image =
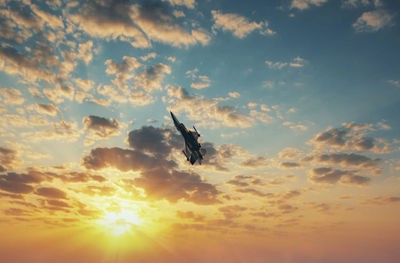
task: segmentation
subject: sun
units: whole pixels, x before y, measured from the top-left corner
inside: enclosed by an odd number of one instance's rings
[[[105,214],[97,223],[105,227],[105,229],[115,236],[119,236],[128,232],[132,232],[132,227],[137,226],[142,224],[142,220],[139,217],[133,210],[123,209],[118,212],[106,212]]]

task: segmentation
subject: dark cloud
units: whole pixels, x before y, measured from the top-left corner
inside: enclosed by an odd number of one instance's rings
[[[35,194],[51,198],[60,199],[66,199],[67,197],[66,193],[63,191],[57,188],[53,187],[41,187],[35,190]]]
[[[143,126],[142,128],[135,130],[131,131],[128,136],[128,140],[129,146],[137,150],[142,151],[153,154],[168,155],[171,151],[172,146],[168,142],[166,136],[165,136],[168,130],[162,128],[158,128],[151,126]]]
[[[279,204],[277,208],[283,213],[285,214],[290,213],[292,213],[296,211],[297,209],[298,211],[298,207],[293,206],[288,204]]]
[[[14,216],[26,216],[31,215],[31,212],[27,210],[18,208],[9,208],[3,211],[5,215]]]
[[[53,206],[65,208],[70,208],[71,206],[67,203],[63,201],[59,200],[55,200],[49,199],[50,200],[46,200],[47,204]]]
[[[190,219],[196,221],[204,221],[204,216],[195,214],[194,212],[190,211],[177,211],[176,213],[179,218],[186,219]]]
[[[178,165],[173,161],[167,160],[158,156],[158,157],[151,156],[140,151],[136,150],[124,149],[115,147],[113,148],[97,148],[93,149],[89,155],[83,158],[83,164],[86,168],[91,169],[97,170],[108,167],[114,167],[122,171],[130,171],[128,170],[141,171],[152,170],[153,168],[160,167],[166,169],[172,169]]]
[[[18,162],[17,151],[7,147],[1,146],[0,147],[0,172],[8,169],[12,169],[16,162]]]
[[[266,162],[268,158],[266,157],[259,156],[257,157],[251,158],[244,161],[239,165],[243,166],[256,168],[262,166],[267,166],[268,164]]]
[[[37,60],[19,52],[18,50],[13,47],[5,45],[0,45],[0,58],[6,62],[8,67],[5,67],[4,70],[8,73],[13,74],[17,74],[21,75],[26,79],[34,80],[39,79],[46,80],[44,81],[49,81],[50,73],[42,69],[41,65]]]
[[[325,184],[332,185],[338,182],[347,185],[364,186],[368,184],[370,180],[370,178],[363,176],[357,175],[355,170],[343,170],[335,169],[328,167],[317,168],[313,169],[309,175],[309,180],[314,183],[321,184]]]
[[[348,131],[348,129],[333,128],[330,128],[324,132],[317,134],[313,140],[319,143],[323,143],[329,145],[337,145],[342,146],[345,144],[346,140],[345,136],[347,135]]]
[[[225,183],[230,184],[236,186],[245,187],[249,185],[247,182],[235,179],[232,179],[228,181]]]
[[[330,154],[323,154],[315,156],[310,155],[306,157],[305,161],[312,160],[313,160],[318,163],[323,163],[331,165],[340,165],[344,167],[362,167],[366,168],[371,167],[376,167],[381,161],[381,159],[372,159],[366,156],[358,154],[352,153],[332,153]]]
[[[61,174],[57,175],[57,178],[60,179],[65,182],[85,182],[92,181],[103,182],[107,180],[105,177],[98,175],[94,175],[84,172],[68,172],[70,173]]]
[[[156,199],[160,199],[164,198],[172,202],[177,202],[180,198],[198,204],[210,204],[219,203],[217,198],[220,193],[214,185],[204,182],[198,174],[191,172],[182,172],[174,170],[168,171],[161,169],[152,169],[154,170],[145,171],[141,177],[134,179],[135,185],[145,189],[147,195],[151,198]]]
[[[220,207],[218,210],[223,214],[226,219],[232,219],[238,217],[240,217],[242,213],[243,212],[247,210],[247,207],[245,207],[237,205],[230,205],[232,206],[228,206]]]
[[[361,202],[362,204],[367,205],[385,205],[396,204],[400,203],[400,196],[393,196],[387,195],[389,196],[376,196],[370,199],[365,200]]]
[[[109,119],[101,117],[91,115],[83,118],[82,121],[86,130],[90,130],[92,132],[97,136],[101,138],[106,138],[110,136],[115,135],[118,133],[119,126],[120,126],[118,121],[112,118]]]
[[[148,198],[153,199],[166,199],[174,203],[180,199],[199,204],[210,204],[219,202],[217,198],[220,193],[215,186],[205,182],[198,174],[192,172],[176,171],[177,165],[173,160],[167,159],[167,155],[174,146],[168,143],[170,131],[163,129],[151,127],[143,127],[130,132],[128,139],[129,144],[135,149],[122,149],[117,147],[111,148],[99,148],[93,149],[89,155],[83,158],[82,163],[86,168],[97,170],[108,167],[113,167],[123,171],[141,171],[141,176],[130,181],[136,186],[144,189]]]
[[[260,191],[253,188],[239,188],[241,189],[237,189],[234,191],[241,193],[245,193],[261,197],[269,197],[273,194],[269,193],[265,193]]]
[[[342,127],[338,128],[330,128],[323,132],[316,135],[310,142],[317,146],[323,146],[339,148],[345,150],[368,151],[381,154],[391,152],[390,143],[382,139],[377,138],[373,138],[367,135],[370,131],[374,130],[371,124],[357,125],[352,123],[348,124],[344,123]]]
[[[56,116],[58,112],[58,108],[55,106],[51,104],[44,104],[38,103],[37,106],[37,111],[40,113],[46,114],[52,116]]]
[[[0,189],[4,191],[15,193],[24,194],[32,192],[34,188],[29,184],[39,183],[45,179],[39,174],[33,172],[29,173],[20,174],[12,172],[8,172],[8,173],[1,175],[0,176]]]
[[[229,171],[229,169],[224,166],[225,161],[228,157],[229,158],[227,153],[228,149],[226,151],[227,145],[224,146],[225,150],[221,155],[219,151],[220,146],[217,151],[214,144],[209,142],[205,142],[201,144],[203,149],[207,150],[203,161],[203,165],[207,166],[212,167],[219,171]]]
[[[280,167],[287,169],[290,169],[302,167],[301,166],[299,163],[293,162],[282,162],[281,164],[280,162]]]
[[[226,182],[228,184],[234,185],[240,187],[245,187],[251,185],[255,186],[264,185],[263,181],[260,179],[253,176],[250,176],[238,175],[234,177]]]

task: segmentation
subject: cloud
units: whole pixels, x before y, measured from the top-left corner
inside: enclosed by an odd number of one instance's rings
[[[136,130],[131,131],[128,138],[128,144],[135,149],[122,149],[117,147],[111,148],[98,148],[92,149],[89,155],[83,158],[82,165],[88,169],[98,170],[109,167],[113,167],[122,171],[136,171],[140,172],[140,176],[131,180],[132,184],[145,190],[147,198],[156,200],[161,199],[166,199],[172,202],[176,202],[180,199],[199,204],[210,204],[219,202],[217,198],[220,193],[215,186],[206,182],[197,174],[193,172],[177,171],[177,165],[173,160],[167,159],[168,155],[172,148],[177,147],[175,140],[175,136],[171,134],[169,130],[150,126],[146,126]]]
[[[298,8],[296,9],[304,10],[309,8],[312,6],[320,6],[329,0],[293,0],[291,4],[290,8]]]
[[[191,88],[196,89],[202,89],[206,88],[210,86],[210,83],[206,83],[196,82],[197,83],[192,83],[191,86]]]
[[[110,98],[120,103],[130,102],[135,105],[147,105],[155,101],[151,96],[151,93],[156,90],[162,90],[162,83],[165,75],[171,73],[171,68],[163,63],[155,64],[145,69],[141,72],[137,74],[135,71],[143,65],[133,57],[124,56],[121,63],[117,63],[109,59],[105,63],[107,66],[106,73],[117,77],[111,82],[118,87],[118,89],[124,94],[121,94],[111,86],[107,85],[98,88],[99,93]],[[129,80],[133,80],[133,86],[127,83]]]
[[[229,92],[228,95],[233,98],[239,98],[240,97],[240,93],[236,92]]]
[[[364,186],[370,182],[370,178],[363,176],[357,175],[355,170],[343,170],[335,169],[328,167],[323,167],[319,168],[313,168],[309,174],[309,179],[312,183],[321,184],[333,185],[339,182],[345,185]]]
[[[269,159],[267,157],[259,156],[251,158],[250,158],[246,160],[239,164],[242,166],[253,168],[264,167],[268,166],[269,165],[266,161]]]
[[[31,184],[39,183],[45,179],[40,173],[31,172],[22,174],[12,172],[8,172],[8,173],[0,175],[0,188],[1,190],[13,193],[22,194],[26,194],[31,192],[35,189],[34,188]]]
[[[372,198],[362,201],[361,203],[365,205],[385,205],[398,204],[400,201],[400,196],[388,195],[384,196],[376,196]]]
[[[193,9],[195,6],[195,0],[163,0],[161,1],[166,1],[170,3],[173,6],[177,5],[182,6],[184,6],[190,9]]]
[[[270,195],[269,193],[265,193],[253,188],[241,188],[234,190],[239,193],[244,193],[253,195],[261,197],[271,196]]]
[[[107,179],[104,177],[100,175],[96,175],[90,174],[86,172],[69,172],[64,174],[58,174],[56,177],[64,182],[72,182],[70,183],[79,182],[86,182],[90,181],[105,182]]]
[[[228,106],[220,106],[219,104],[220,98],[208,99],[202,96],[190,96],[186,90],[180,87],[173,87],[169,86],[167,89],[170,99],[169,101],[172,106],[170,107],[175,113],[186,112],[189,119],[203,122],[199,125],[206,125],[209,127],[211,125],[216,127],[221,126],[247,128],[253,126],[256,121],[252,118],[239,112],[236,108]]]
[[[35,108],[38,113],[44,114],[52,116],[56,116],[59,110],[57,107],[51,104],[46,104],[38,103],[37,105],[36,103],[36,108]]]
[[[21,53],[13,47],[2,44],[0,47],[0,59],[6,63],[0,63],[0,69],[8,74],[13,75],[18,75],[22,76],[26,80],[33,82],[38,79],[50,82],[51,78],[51,74],[49,71],[43,70],[38,60],[35,59]]]
[[[157,55],[155,52],[152,52],[146,55],[147,56],[142,56],[139,58],[143,61],[147,61],[147,60],[155,58]]]
[[[219,211],[223,213],[224,217],[227,219],[231,219],[236,218],[241,216],[242,212],[246,211],[249,208],[237,205],[229,205],[231,206],[226,206],[218,208]]]
[[[52,129],[40,130],[32,132],[24,132],[20,134],[34,142],[45,140],[57,140],[72,141],[76,141],[81,135],[82,131],[77,129],[77,122],[70,122],[62,120],[58,123],[52,123]]]
[[[8,104],[19,105],[23,104],[25,100],[21,95],[23,94],[17,89],[9,89],[3,88],[0,84],[0,94],[3,98],[4,103]]]
[[[105,139],[119,134],[119,131],[120,125],[118,121],[112,118],[109,119],[92,115],[83,118],[82,121],[83,124],[85,129],[91,132],[94,136],[92,139]]]
[[[373,6],[378,7],[382,6],[382,4],[381,0],[344,0],[342,6],[343,7],[347,8],[351,8],[364,7],[370,5],[375,5]]]
[[[322,163],[330,165],[340,165],[343,167],[352,167],[367,168],[376,167],[381,161],[381,159],[372,159],[366,156],[358,154],[352,153],[327,153],[329,154],[313,155],[306,156],[304,160],[312,160],[318,163]]]
[[[75,78],[74,81],[77,86],[84,91],[87,92],[93,89],[94,85],[94,81],[90,80],[86,80],[79,78]]]
[[[136,58],[127,56],[123,56],[121,63],[117,63],[109,59],[105,61],[105,65],[107,65],[106,72],[107,74],[116,76],[114,80],[112,81],[114,85],[116,85],[121,91],[125,91],[126,87],[125,88],[126,82],[126,81],[134,77],[134,71],[142,66],[143,65],[139,62],[138,62]]]
[[[296,169],[301,168],[301,165],[299,163],[295,162],[281,162],[279,166],[284,169]]]
[[[46,197],[57,199],[66,199],[67,196],[65,192],[57,188],[53,187],[41,187],[35,190],[35,194]]]
[[[390,143],[383,139],[375,138],[368,136],[368,132],[375,130],[370,124],[361,125],[357,125],[353,123],[343,123],[342,127],[338,128],[328,128],[327,130],[316,135],[309,143],[314,145],[318,148],[327,147],[332,147],[343,150],[348,150],[367,151],[380,154],[392,152],[391,151]],[[378,124],[377,127],[381,129],[383,126]]]
[[[151,66],[136,76],[135,81],[135,89],[140,88],[149,93],[153,91],[154,90],[162,90],[162,86],[161,84],[164,78],[165,74],[169,74],[171,73],[171,69],[169,66],[162,63],[160,63]]]
[[[388,80],[387,82],[391,85],[397,88],[400,88],[400,80]]]
[[[279,158],[284,159],[294,160],[302,154],[302,151],[298,149],[289,147],[285,148],[282,151],[278,153]]]
[[[0,170],[10,170],[14,168],[14,166],[21,162],[21,161],[18,157],[18,152],[15,150],[7,147],[1,146],[0,147],[0,165],[1,169]]]
[[[252,32],[256,30],[265,35],[272,35],[276,33],[268,27],[268,23],[267,21],[256,23],[258,22],[251,22],[246,18],[242,16],[235,14],[229,13],[231,14],[224,14],[216,10],[212,10],[211,13],[213,17],[214,21],[213,30],[217,29],[221,29],[224,31],[232,31],[233,35],[239,38],[243,38]]]
[[[364,12],[357,20],[353,25],[353,28],[358,32],[375,32],[383,28],[391,25],[392,24],[393,16],[388,12],[384,10],[373,10],[375,11]]]
[[[176,213],[179,218],[186,219],[190,219],[194,221],[201,222],[199,221],[204,221],[204,216],[195,214],[194,212],[190,211],[177,211]]]
[[[79,10],[79,12],[71,15],[71,19],[81,30],[94,37],[109,38],[114,39],[118,38],[123,41],[128,41],[135,47],[139,47],[143,48],[151,46],[151,41],[164,43],[178,47],[188,47],[199,43],[205,45],[210,41],[210,36],[201,29],[194,29],[187,31],[179,25],[176,19],[167,7],[160,3],[144,2],[140,4],[131,4],[127,1],[108,0],[106,1],[91,1],[84,4]],[[175,1],[173,3],[180,3]]]
[[[287,62],[281,62],[279,61],[275,62],[268,60],[265,61],[265,62],[270,69],[273,69],[280,70],[288,66],[290,67],[299,68],[304,67],[305,63],[306,63],[305,59],[302,58],[298,56],[298,57],[293,58],[291,61]],[[267,83],[269,87],[270,85],[271,87],[270,83]]]
[[[131,131],[128,136],[128,140],[129,146],[138,150],[143,151],[147,153],[153,154],[168,155],[171,151],[172,145],[168,140],[166,136],[170,131],[162,128],[158,128],[151,126],[143,126],[142,128],[135,130]]]

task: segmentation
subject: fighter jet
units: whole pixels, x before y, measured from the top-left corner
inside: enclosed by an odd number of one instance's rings
[[[202,149],[200,144],[198,141],[198,137],[199,139],[200,135],[194,125],[193,127],[195,131],[191,131],[187,129],[183,123],[180,123],[172,112],[170,112],[172,118],[175,126],[178,131],[179,131],[184,138],[185,142],[185,149],[182,151],[186,157],[188,162],[189,160],[192,165],[197,161],[197,159],[200,166],[203,159],[204,154],[206,153],[205,149]]]

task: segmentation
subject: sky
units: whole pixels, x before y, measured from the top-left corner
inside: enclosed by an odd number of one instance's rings
[[[62,1],[0,0],[0,253],[4,263],[86,262],[272,262],[276,263],[399,262],[400,221],[400,3],[394,0],[284,0],[268,1],[188,0],[126,1],[120,0]],[[190,129],[194,124],[201,135],[200,142],[207,152],[202,165],[190,165],[183,153],[184,141],[173,125],[169,110]]]

